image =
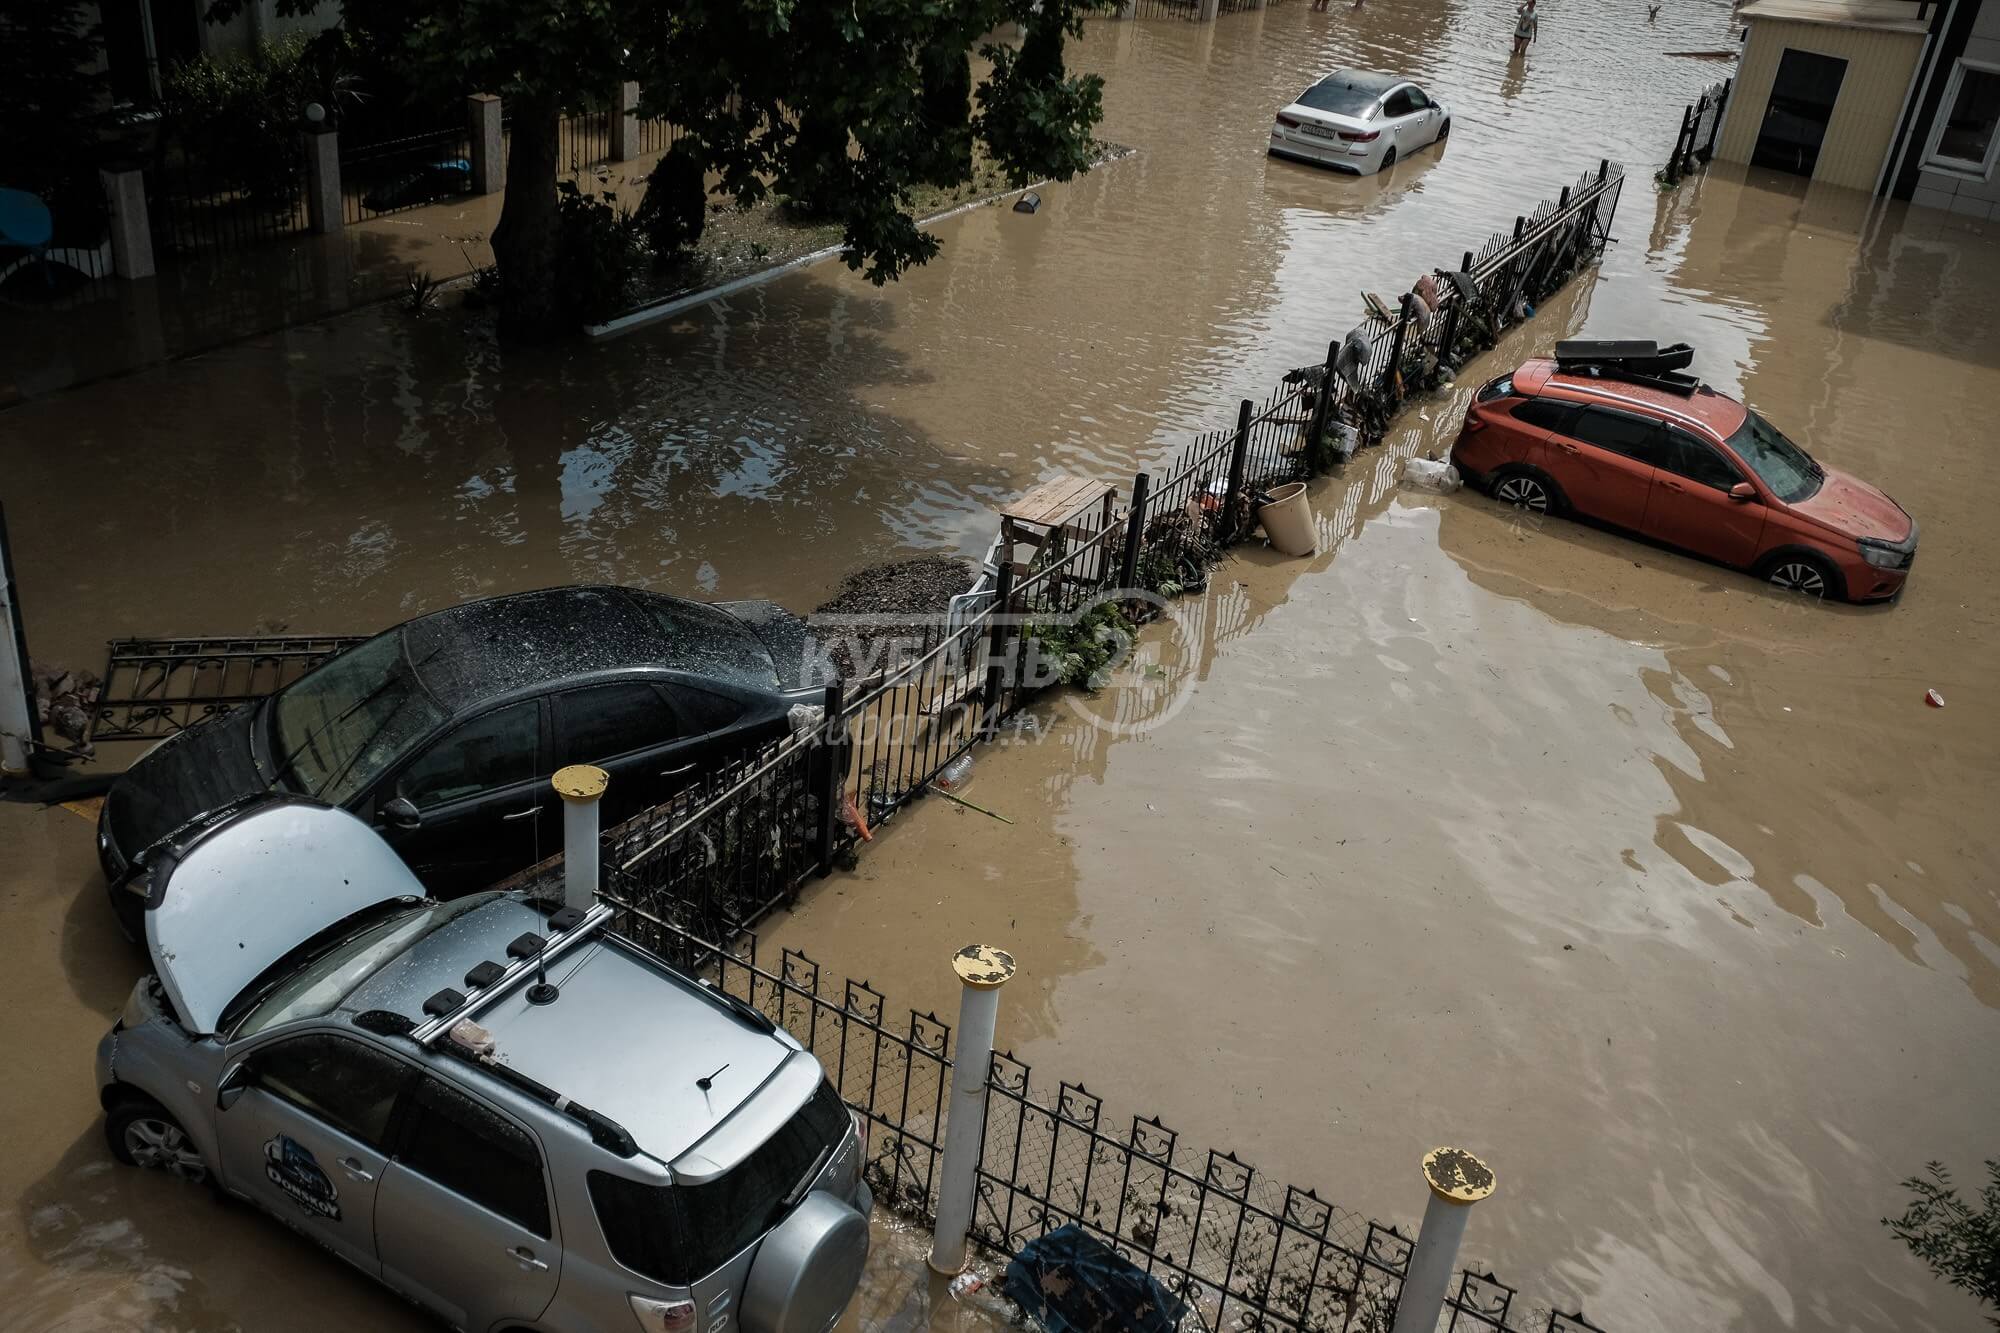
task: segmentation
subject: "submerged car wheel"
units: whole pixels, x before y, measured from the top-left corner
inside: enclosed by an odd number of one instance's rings
[[[1786,556],[1775,561],[1766,572],[1767,581],[1779,588],[1817,598],[1824,598],[1832,589],[1832,576],[1819,561],[1807,556]]]
[[[1387,150],[1381,164],[1380,170],[1386,170],[1393,166],[1397,159],[1397,154],[1396,149],[1392,146]]]
[[[111,1108],[106,1117],[106,1137],[113,1155],[126,1165],[166,1171],[185,1180],[200,1182],[207,1177],[207,1167],[189,1135],[167,1111],[149,1098],[134,1097]]]
[[[1436,137],[1438,141],[1443,141],[1448,137],[1451,127],[1451,121],[1447,118],[1441,124],[1437,133]]]
[[[1495,482],[1493,496],[1504,503],[1539,514],[1555,513],[1558,504],[1551,487],[1544,479],[1533,473],[1522,471],[1503,473]]]

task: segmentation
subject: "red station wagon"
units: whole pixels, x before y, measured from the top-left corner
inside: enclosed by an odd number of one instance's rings
[[[1692,349],[1631,342],[1564,342],[1553,359],[1533,359],[1478,390],[1451,458],[1468,483],[1488,485],[1495,497],[1533,511],[1577,514],[1752,573],[1789,590],[1856,601],[1891,598],[1901,591],[1914,556],[1919,529],[1912,517],[1878,488],[1817,462],[1756,412],[1677,371],[1692,359]]]

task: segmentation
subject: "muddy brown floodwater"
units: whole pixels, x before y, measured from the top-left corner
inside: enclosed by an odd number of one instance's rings
[[[2000,1125],[2000,910],[1996,892],[1996,473],[1984,417],[2000,393],[2000,245],[1975,227],[1732,168],[1658,198],[1645,185],[1690,94],[1718,71],[1662,53],[1729,45],[1726,4],[1549,6],[1532,56],[1505,60],[1510,8],[1375,0],[1322,15],[1296,3],[1216,23],[1092,23],[1076,61],[1108,75],[1106,135],[1140,152],[1063,188],[1033,218],[987,209],[942,224],[943,257],[884,291],[823,266],[613,344],[517,355],[446,322],[367,310],[0,413],[0,457],[30,641],[43,659],[91,666],[114,634],[364,630],[468,596],[585,578],[812,607],[851,569],[877,559],[982,548],[995,504],[1056,469],[1119,479],[1155,462],[1353,323],[1361,287],[1393,294],[1606,155],[1634,165],[1605,265],[1314,493],[1326,540],[1309,561],[1242,554],[1185,608],[1200,630],[1163,679],[1191,686],[1170,720],[1120,739],[1057,700],[1037,742],[982,752],[971,796],[1015,825],[926,802],[767,932],[908,1005],[949,1012],[948,953],[972,939],[1015,952],[1000,1035],[1050,1083],[1062,1077],[1385,1221],[1416,1220],[1421,1153],[1447,1141],[1480,1153],[1500,1182],[1472,1218],[1466,1257],[1611,1329],[1972,1329],[1978,1321],[1875,1224],[1900,1205],[1895,1182],[1937,1156],[1972,1180]],[[84,818],[1,806],[2,997],[13,1022],[0,1295],[19,1328],[419,1328],[415,1316],[276,1227],[112,1165],[101,1147],[88,1056],[138,966],[110,929]],[[1801,604],[1719,569],[1561,521],[1530,525],[1478,496],[1396,493],[1395,457],[1447,443],[1472,385],[1573,330],[1694,342],[1702,375],[1901,499],[1924,523],[1924,548],[1900,605],[1862,610]],[[1264,158],[1270,111],[1334,64],[1408,68],[1453,106],[1450,146],[1356,182]],[[850,1326],[956,1328],[976,1320],[921,1276],[920,1243],[878,1228],[879,1261]]]

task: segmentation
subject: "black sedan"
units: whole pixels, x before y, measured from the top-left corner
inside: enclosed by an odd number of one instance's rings
[[[608,824],[666,800],[726,757],[786,732],[789,707],[823,700],[823,686],[807,679],[805,623],[769,602],[706,604],[618,587],[567,587],[480,600],[417,618],[343,652],[273,696],[183,731],[142,757],[110,789],[99,822],[99,853],[120,922],[137,937],[147,885],[146,853],[208,817],[271,791],[298,792],[347,809],[374,824],[433,892],[447,896],[481,888],[560,849],[561,811],[548,779],[566,763],[592,763],[612,774],[600,817]]]

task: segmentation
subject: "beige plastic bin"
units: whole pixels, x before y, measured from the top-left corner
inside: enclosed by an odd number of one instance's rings
[[[1290,556],[1307,556],[1316,553],[1316,526],[1315,517],[1306,494],[1306,483],[1294,482],[1277,487],[1272,493],[1272,500],[1258,509],[1258,516],[1272,547],[1281,553]]]

